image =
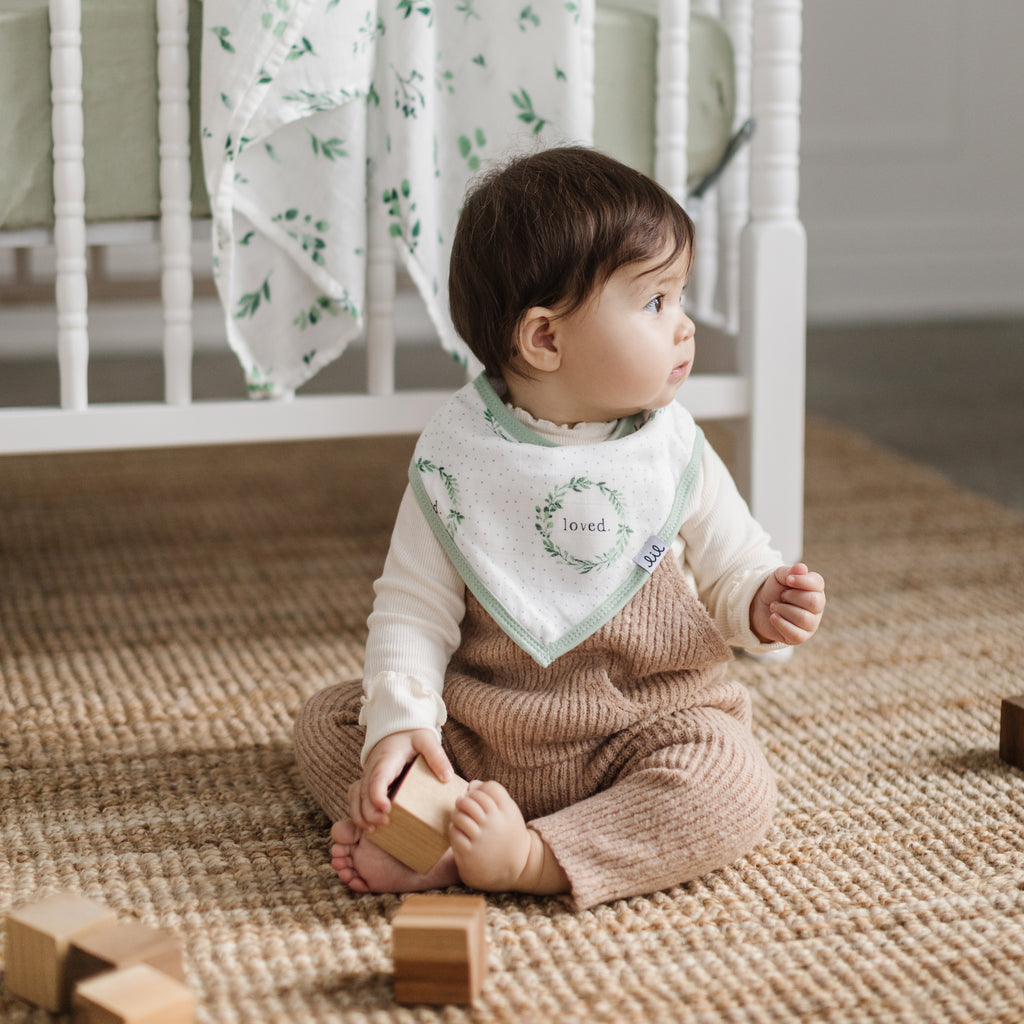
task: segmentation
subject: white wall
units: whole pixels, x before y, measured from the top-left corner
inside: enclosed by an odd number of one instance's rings
[[[801,208],[809,239],[809,319],[814,320],[987,316],[1024,311],[1024,1],[1003,0],[804,0],[803,94]]]

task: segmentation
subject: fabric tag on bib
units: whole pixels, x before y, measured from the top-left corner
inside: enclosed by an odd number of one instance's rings
[[[656,535],[652,535],[633,559],[634,563],[651,575],[669,549],[669,545],[664,542]]]

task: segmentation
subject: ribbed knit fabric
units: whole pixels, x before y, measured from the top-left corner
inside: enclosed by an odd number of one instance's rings
[[[470,594],[460,644],[446,676],[444,694],[450,720],[443,728],[443,743],[458,773],[467,778],[496,779],[507,788],[534,829],[546,840],[571,882],[573,899],[582,908],[617,898],[651,892],[728,865],[750,850],[768,830],[776,798],[774,778],[751,733],[748,691],[728,679],[729,650],[672,559],[665,559],[648,582],[619,614],[578,647],[544,669],[515,645]],[[346,792],[359,773],[358,684],[344,684],[314,696],[298,716],[295,738],[298,763],[310,792],[334,821],[347,815]]]

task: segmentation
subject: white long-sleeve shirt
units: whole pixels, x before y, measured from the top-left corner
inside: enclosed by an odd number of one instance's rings
[[[364,668],[364,702],[359,721],[367,728],[362,760],[379,740],[394,732],[418,728],[440,729],[446,719],[443,684],[448,662],[460,643],[460,625],[465,612],[465,585],[424,516],[411,489],[407,488],[400,506],[383,572],[376,582]],[[753,652],[771,651],[785,645],[762,643],[750,628],[750,605],[761,583],[784,562],[761,526],[754,520],[720,457],[705,443],[699,475],[689,495],[685,516],[672,550],[728,645]],[[520,409],[512,413],[547,440],[562,444],[594,444],[607,439],[615,431],[616,423],[579,424],[571,428],[537,420]]]

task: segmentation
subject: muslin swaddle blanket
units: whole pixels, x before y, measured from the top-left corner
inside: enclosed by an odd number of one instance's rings
[[[467,183],[477,169],[512,152],[590,139],[592,118],[586,83],[593,0],[342,0],[205,0],[203,28],[202,153],[213,214],[214,271],[225,312],[229,342],[239,357],[253,396],[287,395],[332,360],[361,332],[364,321],[368,202],[386,217],[387,235],[421,293],[444,346],[462,360],[466,351],[448,319],[447,273],[451,239]]]

